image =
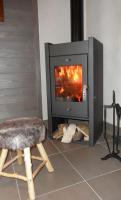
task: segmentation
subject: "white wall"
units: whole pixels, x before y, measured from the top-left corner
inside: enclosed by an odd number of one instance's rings
[[[87,40],[88,36],[93,36],[103,42],[104,46],[104,104],[111,104],[112,102],[112,90],[114,89],[116,92],[116,99],[121,105],[121,0],[84,0],[85,6],[85,40],[86,38]],[[112,123],[112,114],[113,113],[109,112],[107,121],[111,123]]]
[[[46,79],[45,60],[45,53],[44,44],[45,42],[56,43],[70,42],[70,32],[71,34],[70,27],[70,0],[38,0],[38,8],[39,26],[40,46],[40,57],[41,71],[42,91],[42,103],[43,115],[43,119],[46,120],[47,118],[47,102],[46,83]]]

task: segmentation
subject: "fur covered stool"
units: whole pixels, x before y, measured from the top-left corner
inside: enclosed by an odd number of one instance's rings
[[[2,148],[0,160],[0,176],[3,176],[11,178],[15,178],[20,179],[27,182],[28,184],[28,191],[30,200],[34,200],[35,198],[35,193],[33,180],[38,173],[43,167],[44,166],[46,166],[49,172],[53,172],[54,170],[50,162],[46,152],[42,144],[42,142],[45,138],[45,127],[42,120],[38,118],[32,117],[34,118],[19,118],[5,121],[5,122],[0,123],[0,148]],[[17,160],[18,159],[20,164],[22,161],[22,157],[24,157],[26,173],[26,176],[21,175],[16,173],[9,173],[2,171],[5,169],[11,164]],[[7,159],[8,150],[15,150],[18,152],[16,156],[7,162],[5,163],[6,157]],[[36,169],[32,174],[32,166],[31,159],[33,159],[41,161],[40,165],[36,168]],[[30,150],[31,147],[36,145],[40,154],[40,157],[38,156],[31,155]]]

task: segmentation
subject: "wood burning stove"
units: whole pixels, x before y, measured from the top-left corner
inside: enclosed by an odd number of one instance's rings
[[[68,120],[69,119],[84,121],[87,121],[89,125],[89,141],[90,145],[94,145],[96,141],[100,136],[102,131],[103,111],[103,46],[99,41],[92,37],[90,37],[87,41],[83,41],[75,42],[60,44],[54,44],[46,43],[45,47],[46,49],[46,61],[47,83],[48,107],[48,123],[49,135],[52,136],[53,131],[56,129],[58,124]]]

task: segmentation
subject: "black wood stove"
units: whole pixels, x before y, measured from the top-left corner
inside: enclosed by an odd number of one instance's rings
[[[94,145],[97,140],[100,136],[102,132],[103,122],[103,45],[99,41],[92,37],[91,36],[88,40],[84,41],[73,42],[60,44],[53,44],[47,43],[45,44],[46,56],[47,95],[48,101],[48,128],[49,136],[52,137],[53,131],[57,130],[57,125],[71,119],[72,120],[86,121],[89,126],[89,144]]]

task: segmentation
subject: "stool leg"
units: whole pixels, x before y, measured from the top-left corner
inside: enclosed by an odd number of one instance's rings
[[[1,173],[6,159],[7,158],[8,150],[9,149],[2,149],[1,155],[0,158],[0,171]]]
[[[19,156],[18,159],[18,164],[21,165],[22,165],[23,161],[22,156],[22,151],[21,150],[17,150],[17,155]]]
[[[33,180],[32,171],[32,166],[31,159],[30,148],[28,147],[24,149],[24,159],[25,163],[26,173],[28,185],[28,191],[30,199],[31,200],[35,200],[35,193]]]
[[[39,143],[38,145],[37,143],[37,147],[39,151],[41,156],[42,156],[43,159],[47,161],[46,164],[46,166],[49,172],[53,172],[54,170],[49,159],[47,154],[42,144],[43,143]]]

